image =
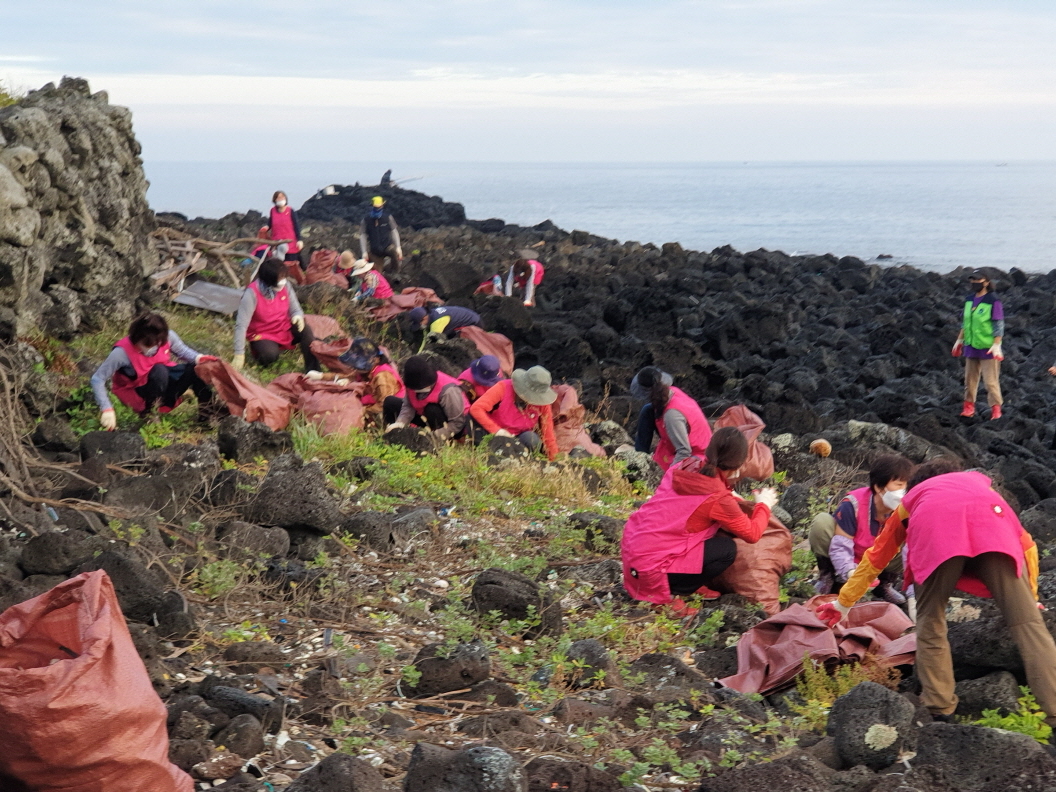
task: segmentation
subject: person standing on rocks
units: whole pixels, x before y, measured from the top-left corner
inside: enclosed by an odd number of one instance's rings
[[[375,417],[380,411],[384,425],[389,425],[395,421],[403,406],[406,389],[385,348],[379,346],[369,338],[355,338],[351,344],[349,350],[341,355],[339,361],[356,371],[356,380],[368,383],[368,389],[360,398],[368,416]]]
[[[644,368],[635,375],[629,388],[633,398],[649,400],[639,416],[635,450],[648,453],[652,444],[654,430],[659,434],[660,438],[653,458],[664,471],[692,455],[702,458],[712,436],[711,428],[698,403],[682,390],[673,386],[671,375],[653,366]]]
[[[300,228],[296,213],[288,204],[287,195],[281,191],[276,191],[273,196],[273,207],[270,212],[268,226],[270,239],[277,240],[289,239],[294,241],[289,243],[284,256],[286,262],[295,264],[303,271],[305,267],[301,252],[304,246],[301,240]]]
[[[534,307],[537,288],[542,283],[545,271],[543,264],[535,258],[535,252],[525,249],[520,252],[520,258],[511,265],[506,278],[504,291],[505,297],[512,297],[514,292],[514,285],[523,291],[523,304],[527,307]]]
[[[431,359],[423,355],[415,355],[406,360],[403,367],[403,380],[406,390],[401,410],[395,421],[387,427],[386,432],[412,425],[428,427],[440,440],[456,440],[466,433],[468,422],[469,402],[457,379],[437,370]]]
[[[392,260],[394,270],[403,259],[402,249],[398,226],[390,212],[384,208],[385,202],[381,196],[373,196],[372,201],[372,209],[363,218],[360,225],[360,235],[361,257],[380,266],[384,265],[387,258]]]
[[[550,372],[542,366],[533,366],[527,370],[515,369],[510,380],[501,380],[476,400],[470,408],[470,416],[484,431],[499,437],[516,438],[534,452],[542,446],[551,462],[557,457],[558,451],[551,406],[557,398],[557,392],[551,387],[552,379]]]
[[[734,563],[737,553],[734,535],[751,544],[758,542],[766,529],[777,498],[776,490],[768,488],[757,491],[755,505],[747,504],[733,489],[732,483],[747,460],[749,445],[743,433],[735,427],[724,427],[714,433],[700,459],[691,456],[669,468],[656,491],[627,521],[621,541],[624,586],[632,598],[667,607],[681,618],[698,612],[683,600],[683,596],[696,595],[708,600],[716,599],[721,595],[708,585]]]
[[[915,465],[904,457],[892,454],[879,456],[870,467],[868,486],[852,490],[841,500],[834,514],[821,513],[812,520],[808,536],[811,549],[816,558],[820,574],[816,589],[818,594],[828,594],[846,581],[867,550],[873,545],[884,524],[904,495]],[[873,594],[896,605],[906,604],[906,598],[895,586],[902,573],[901,555],[896,555],[879,576],[880,582]]]
[[[116,414],[107,392],[106,383],[111,381],[113,394],[143,419],[160,399],[159,412],[170,412],[188,390],[193,391],[199,403],[199,418],[204,420],[211,416],[213,392],[198,376],[195,369],[197,363],[219,359],[196,351],[184,343],[175,331],[170,330],[164,317],[156,313],[145,313],[132,321],[128,335],[117,342],[108,356],[92,375],[90,382],[96,402],[100,409],[100,423],[105,431],[114,431],[117,426]]]
[[[911,478],[906,495],[842,589],[836,602],[818,609],[818,615],[833,625],[843,620],[874,579],[906,544],[905,583],[917,586],[916,670],[922,686],[922,703],[939,719],[948,720],[957,707],[953,662],[947,636],[946,607],[955,588],[970,595],[994,598],[1023,659],[1027,680],[1050,725],[1056,725],[1056,644],[1048,631],[1037,605],[1038,549],[1012,509],[992,487],[990,479],[977,471],[960,472],[960,465],[949,459],[935,459],[920,466]]]
[[[408,318],[413,328],[427,329],[429,335],[444,335],[448,338],[452,338],[456,335],[459,328],[470,326],[480,326],[481,319],[480,315],[470,309],[459,306],[440,306],[428,309],[419,306],[412,309],[408,312]]]
[[[260,267],[256,279],[244,290],[237,313],[234,335],[234,354],[231,365],[241,372],[245,362],[245,347],[248,339],[250,352],[259,365],[266,367],[276,362],[282,350],[300,346],[306,371],[319,370],[320,364],[310,347],[315,338],[310,327],[306,325],[304,315],[293,287],[287,283],[285,262],[277,257],[268,258]]]
[[[965,299],[962,328],[952,349],[953,357],[965,356],[965,384],[962,417],[971,417],[975,415],[975,408],[980,375],[986,386],[991,420],[999,419],[1002,415],[1003,400],[999,380],[1000,361],[1004,359],[1002,345],[1004,330],[1004,316],[1002,303],[994,293],[992,283],[984,271],[976,269],[969,275],[974,291]]]

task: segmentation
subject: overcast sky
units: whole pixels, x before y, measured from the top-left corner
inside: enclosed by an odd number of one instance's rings
[[[216,160],[686,161],[761,160],[1053,159],[1056,117],[1056,4],[1039,0],[789,0],[695,1],[407,0],[309,0],[146,3],[141,0],[33,0],[6,4],[0,54],[0,80],[16,88],[35,88],[64,74],[87,77],[94,90],[108,90],[112,102],[130,106],[147,161]]]

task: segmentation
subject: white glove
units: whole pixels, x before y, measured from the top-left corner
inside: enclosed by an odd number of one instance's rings
[[[334,380],[334,384],[341,386],[346,386],[349,384],[350,380],[346,378],[338,378]]]
[[[306,379],[313,382],[317,382],[323,380],[323,375],[321,372],[314,370],[310,370],[304,374]]]
[[[495,432],[495,436],[500,437],[511,438],[515,436],[507,430],[503,429],[499,429],[499,430]]]
[[[243,353],[233,355],[231,363],[232,367],[237,371],[242,371],[244,367],[245,361],[245,354]]]
[[[405,428],[406,424],[402,422],[396,421],[389,425],[386,429],[386,433],[393,430]]]
[[[304,245],[303,241],[298,241],[296,244],[296,250],[299,252],[303,250]]]
[[[988,351],[994,358],[1000,361],[1004,359],[1003,351],[1001,342],[997,342],[992,345]]]
[[[117,426],[116,414],[113,408],[101,411],[100,421],[103,429],[107,431],[115,431]]]
[[[397,258],[398,260],[402,261],[403,259],[403,255],[402,248],[397,248],[396,252]]]
[[[298,332],[303,332],[305,325],[305,321],[303,315],[297,315],[292,318],[292,322],[293,326],[297,328]]]
[[[764,504],[772,510],[777,505],[778,496],[775,488],[768,487],[755,492],[755,502]]]

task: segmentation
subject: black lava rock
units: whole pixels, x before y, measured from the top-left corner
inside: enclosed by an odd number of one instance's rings
[[[479,574],[474,582],[471,593],[472,606],[479,612],[485,614],[497,611],[505,618],[523,620],[533,617],[539,621],[524,632],[526,636],[559,635],[563,629],[563,621],[559,602],[555,602],[539,584],[522,574],[497,568],[491,568]]]
[[[900,694],[873,682],[862,682],[834,703],[829,715],[826,733],[835,738],[837,750],[847,766],[864,765],[873,769],[881,769],[894,763],[905,746],[912,746],[915,737],[914,706]]]

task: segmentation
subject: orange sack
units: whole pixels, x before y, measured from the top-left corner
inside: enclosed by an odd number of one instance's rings
[[[193,792],[193,780],[169,762],[166,711],[134,646],[108,575],[102,570],[84,573],[0,614],[0,788],[52,792]]]
[[[743,405],[734,405],[727,409],[714,423],[714,429],[732,426],[738,428],[745,436],[749,444],[749,452],[747,460],[741,469],[741,477],[763,482],[774,474],[774,465],[772,453],[768,446],[756,439],[766,426],[760,417]]]

